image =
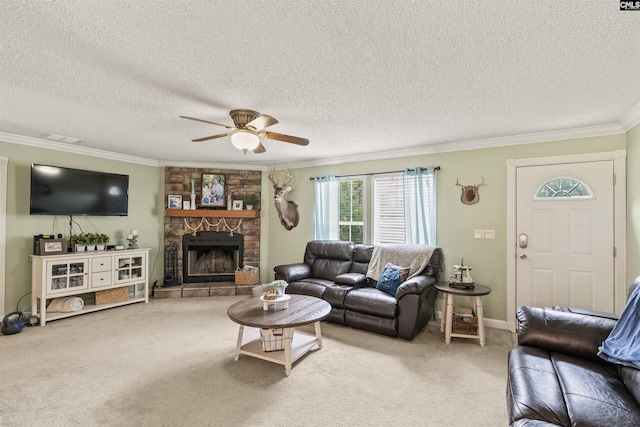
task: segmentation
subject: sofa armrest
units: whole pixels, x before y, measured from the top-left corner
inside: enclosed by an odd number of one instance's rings
[[[603,361],[597,356],[598,348],[607,337],[617,322],[612,319],[569,312],[564,312],[550,309],[522,306],[517,310],[518,330],[518,344],[546,349],[546,350],[564,353],[592,360]]]
[[[368,282],[365,274],[357,273],[345,273],[339,275],[335,277],[334,282],[337,284],[352,286],[356,287],[360,287],[367,286]]]
[[[405,295],[410,294],[415,294],[419,295],[423,293],[427,289],[431,286],[435,284],[436,279],[434,277],[419,275],[411,278],[402,283],[398,288],[395,296],[398,300]]]
[[[290,282],[300,280],[311,277],[311,265],[304,263],[297,263],[295,264],[281,265],[274,267],[275,279],[280,280],[284,280]]]

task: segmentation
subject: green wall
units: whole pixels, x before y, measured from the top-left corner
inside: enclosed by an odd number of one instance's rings
[[[314,189],[309,177],[333,174],[340,175],[401,170],[407,167],[436,165],[442,168],[437,173],[438,197],[437,244],[443,248],[448,269],[463,257],[466,264],[471,266],[474,280],[490,286],[493,292],[483,299],[486,317],[506,321],[507,317],[506,292],[506,222],[507,206],[506,201],[507,159],[525,158],[624,150],[627,144],[627,135],[617,135],[494,148],[422,155],[409,157],[326,166],[294,169],[294,188],[287,198],[299,204],[300,225],[289,232],[280,224],[272,202],[269,207],[272,213],[266,222],[269,228],[268,248],[263,254],[268,254],[267,268],[269,280],[273,279],[273,267],[280,264],[301,262],[306,242],[313,239],[313,207]],[[455,186],[456,178],[465,185],[478,184],[481,180],[484,176],[485,186],[480,187],[480,201],[474,205],[465,205],[460,202],[461,188]],[[496,240],[474,239],[474,229],[492,229],[496,231]],[[632,240],[636,246],[638,239],[635,235]],[[634,163],[640,166],[640,159],[636,158]],[[640,210],[640,197],[638,197],[637,209]]]
[[[448,267],[464,257],[465,263],[472,266],[474,280],[492,286],[493,292],[484,299],[486,317],[506,321],[506,159],[512,159],[622,150],[627,150],[627,277],[629,281],[640,274],[640,184],[640,125],[627,134],[464,151],[430,154],[400,158],[293,169],[294,187],[287,197],[299,205],[300,221],[298,227],[288,231],[281,225],[273,201],[273,189],[265,171],[262,176],[261,245],[261,278],[263,282],[273,280],[273,266],[301,261],[306,243],[313,238],[313,207],[314,189],[309,177],[332,174],[339,175],[382,172],[417,166],[439,165],[442,169],[437,172],[438,194],[438,245],[443,248]],[[162,285],[162,246],[163,226],[164,200],[164,168],[136,164],[15,144],[0,142],[0,155],[8,158],[6,288],[6,312],[15,309],[18,299],[30,291],[30,269],[29,256],[32,252],[32,235],[42,233],[61,233],[68,238],[68,217],[56,217],[55,226],[51,216],[32,216],[28,215],[29,169],[31,162],[130,174],[130,211],[128,217],[73,217],[85,231],[99,231],[110,235],[113,241],[122,243],[130,228],[140,230],[140,247],[151,247],[151,284],[156,280]],[[480,201],[475,205],[463,205],[460,201],[460,188],[455,186],[456,179],[466,185],[479,183],[482,176],[486,185],[480,188]],[[473,239],[473,229],[492,229],[496,231],[496,240]],[[24,309],[30,305],[26,296],[19,308]]]
[[[30,309],[30,295],[24,296],[31,291],[31,264],[29,256],[33,253],[33,235],[42,234],[62,234],[67,240],[69,236],[69,218],[65,216],[29,215],[30,165],[36,163],[124,174],[129,175],[129,215],[125,217],[74,216],[74,231],[79,232],[78,224],[85,232],[100,232],[109,235],[112,243],[125,243],[129,229],[138,229],[140,236],[138,242],[140,248],[151,248],[149,264],[151,278],[150,285],[157,279],[161,285],[163,275],[161,254],[162,242],[162,217],[164,210],[158,211],[159,202],[159,192],[164,179],[161,168],[58,151],[17,144],[0,142],[0,155],[8,158],[6,235],[5,312],[15,311],[19,298],[25,296],[20,303],[19,310]]]

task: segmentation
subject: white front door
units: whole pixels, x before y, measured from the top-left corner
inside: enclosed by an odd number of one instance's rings
[[[516,306],[527,305],[542,307],[558,306],[582,308],[608,312],[615,312],[614,250],[614,161],[601,161],[517,167],[516,175]]]

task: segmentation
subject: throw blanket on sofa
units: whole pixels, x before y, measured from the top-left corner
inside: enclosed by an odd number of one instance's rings
[[[416,276],[427,266],[429,261],[437,246],[404,244],[385,244],[383,245],[375,245],[372,254],[371,260],[369,264],[366,276],[376,281],[378,281],[384,267],[389,262],[401,267],[410,267],[408,278]]]
[[[610,362],[631,366],[636,368],[640,368],[640,286],[635,288],[628,300],[627,304],[618,321],[609,335],[599,348],[598,356]]]

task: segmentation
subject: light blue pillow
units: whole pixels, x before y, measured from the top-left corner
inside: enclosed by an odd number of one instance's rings
[[[381,274],[377,283],[376,288],[388,293],[393,296],[395,296],[397,290],[401,283],[405,281],[408,275],[409,269],[397,266],[391,263],[387,263]]]

